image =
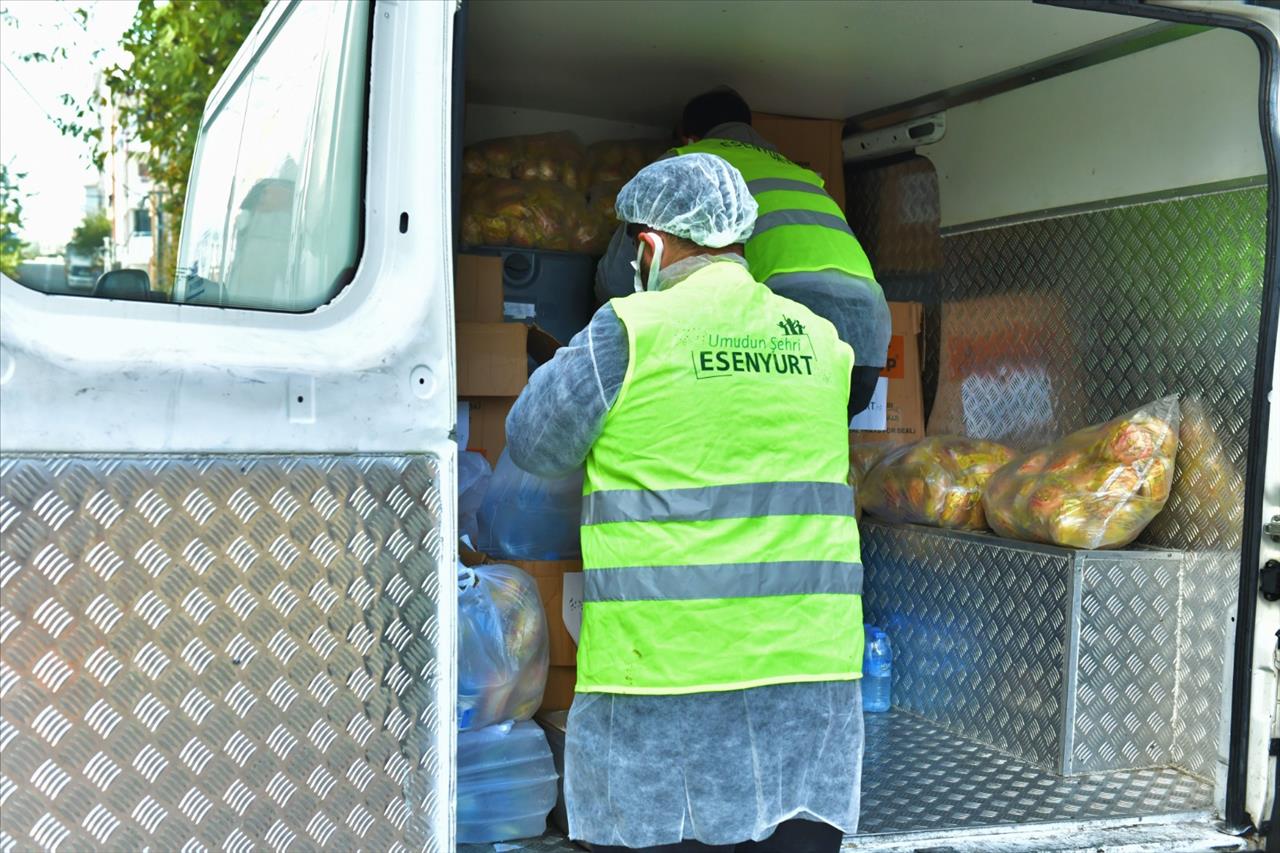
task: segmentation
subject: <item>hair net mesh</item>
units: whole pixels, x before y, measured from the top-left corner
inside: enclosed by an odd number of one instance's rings
[[[745,241],[751,234],[755,223],[758,206],[752,197],[740,172],[723,158],[706,153],[692,153],[660,160],[645,167],[620,190],[616,203],[616,212],[622,222],[642,224],[710,248],[720,248]]]

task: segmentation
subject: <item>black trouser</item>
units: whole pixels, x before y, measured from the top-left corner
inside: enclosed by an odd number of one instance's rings
[[[822,823],[798,819],[784,822],[778,826],[773,835],[764,840],[725,845],[709,845],[694,841],[683,841],[679,843],[642,848],[631,848],[616,846],[592,845],[593,853],[838,853],[843,839],[843,833],[835,827]]]

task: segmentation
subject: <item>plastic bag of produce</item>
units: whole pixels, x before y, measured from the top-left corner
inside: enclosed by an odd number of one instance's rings
[[[1170,493],[1178,444],[1179,410],[1177,397],[1166,397],[1102,424],[1074,432],[1052,445],[1018,457],[990,478],[983,496],[987,517],[992,529],[1003,536],[1084,549],[1119,547],[1130,544],[1162,509]]]
[[[616,204],[617,196],[624,183],[619,181],[593,183],[588,193],[588,209],[593,216],[605,224],[606,228],[611,232],[619,223],[616,213]]]
[[[555,132],[524,137],[522,149],[515,162],[511,177],[522,180],[558,181],[575,190],[585,193],[587,160],[585,149],[571,132]]]
[[[560,182],[574,190],[585,191],[587,184],[587,151],[572,132],[564,131],[540,134],[515,136],[489,140],[471,145],[463,151],[463,173],[468,176],[526,180]]]
[[[902,442],[889,438],[869,438],[859,436],[851,440],[850,449],[850,466],[847,482],[855,491],[855,516],[860,518],[863,510],[862,484],[866,476],[876,464],[888,453],[898,447],[902,447]]]
[[[549,647],[547,624],[535,580],[514,566],[497,564],[458,569],[458,718],[460,730],[470,731],[510,720],[529,720],[542,702],[548,669]]]
[[[480,529],[478,543],[481,551],[499,558],[527,560],[556,560],[577,558],[581,553],[579,533],[584,475],[582,470],[562,479],[547,480],[528,473],[517,467],[504,449],[496,467],[478,515]]]
[[[568,251],[585,251],[599,241],[598,228],[587,212],[584,197],[561,183],[544,181],[529,181],[476,178],[464,180],[462,204],[462,238],[465,245],[490,245]]]
[[[1014,456],[1013,450],[992,442],[955,436],[942,436],[928,438],[892,451],[883,457],[863,479],[861,502],[867,512],[886,521],[921,524],[947,528],[984,529],[986,525],[982,503],[983,488],[988,478]]]
[[[633,140],[611,140],[594,143],[587,150],[588,174],[592,183],[616,183],[620,185],[628,181],[642,168],[662,156],[670,147],[669,143],[660,140],[637,139]]]
[[[463,158],[463,170],[465,175],[480,177],[511,178],[523,151],[525,136],[514,136],[490,140],[472,145],[464,149]]]

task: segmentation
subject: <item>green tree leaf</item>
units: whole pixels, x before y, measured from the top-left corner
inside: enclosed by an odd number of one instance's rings
[[[0,164],[0,271],[12,277],[23,260],[35,254],[31,246],[23,241],[18,233],[23,226],[22,215],[24,199],[29,195],[20,188],[20,181],[26,177],[26,173],[11,173],[5,165]]]
[[[98,256],[103,250],[103,241],[112,235],[112,225],[108,212],[102,211],[86,214],[80,225],[76,227],[69,245],[82,254]]]

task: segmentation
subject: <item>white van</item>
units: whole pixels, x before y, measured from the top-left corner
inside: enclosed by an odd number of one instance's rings
[[[207,102],[187,200],[177,278],[137,301],[43,294],[0,280],[0,850],[448,850],[454,848],[456,365],[451,281],[463,141],[565,128],[587,139],[664,135],[687,96],[729,82],[761,112],[844,119],[849,216],[890,298],[925,303],[925,392],[932,429],[1037,442],[1174,392],[1184,401],[1178,478],[1171,501],[1137,547],[1107,556],[866,523],[867,612],[896,626],[898,710],[869,721],[859,850],[1200,850],[1280,844],[1274,793],[1280,574],[1280,419],[1272,420],[1280,291],[1280,13],[1271,5],[1195,0],[812,2],[721,0],[635,2],[378,0],[272,3]],[[553,832],[524,849],[573,849]]]

